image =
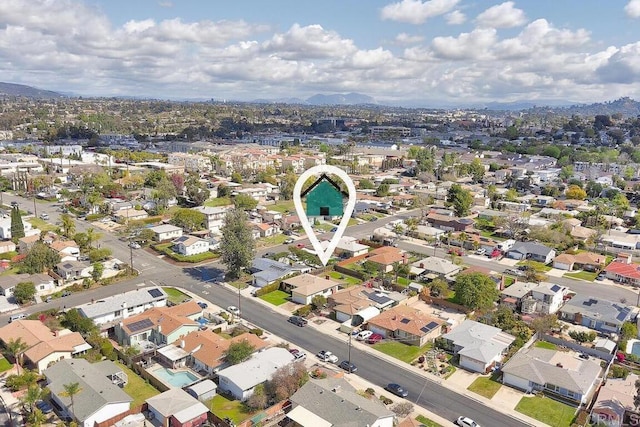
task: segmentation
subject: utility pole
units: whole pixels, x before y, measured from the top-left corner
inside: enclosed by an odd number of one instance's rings
[[[35,191],[33,196],[34,212],[34,216],[37,217],[37,209],[36,200],[36,196]]]
[[[352,338],[352,334],[350,331],[349,335],[348,346],[348,355],[349,371],[351,368],[351,346]]]
[[[132,235],[130,235],[129,238],[130,257],[130,265],[131,273],[133,274],[134,269],[133,262],[133,254],[132,239]]]

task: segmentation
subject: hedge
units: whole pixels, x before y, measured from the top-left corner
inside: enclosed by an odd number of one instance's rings
[[[280,282],[276,282],[258,289],[255,291],[255,295],[259,297],[269,293],[280,289]]]
[[[295,314],[302,317],[305,317],[310,314],[313,308],[312,305],[305,305],[296,310]]]

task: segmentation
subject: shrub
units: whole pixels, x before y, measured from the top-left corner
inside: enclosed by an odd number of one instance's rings
[[[304,317],[308,316],[311,312],[313,308],[311,305],[305,305],[296,310],[295,314],[299,316]]]
[[[251,329],[250,332],[251,333],[259,337],[261,337],[263,334],[263,330],[259,328],[253,328],[255,329]]]
[[[621,378],[626,379],[629,373],[629,370],[621,366],[617,365],[613,365],[611,368],[610,372],[610,376],[613,378]]]
[[[371,396],[375,395],[375,390],[372,388],[367,388],[365,391],[365,393]]]
[[[596,338],[596,332],[592,331],[593,332],[587,332],[579,331],[581,332],[572,331],[568,333],[570,337],[580,343],[591,342],[593,342]]]
[[[393,403],[393,401],[387,397],[383,395],[382,394],[379,398],[382,403],[386,405],[389,405]]]
[[[259,297],[274,291],[279,290],[280,286],[280,282],[276,282],[258,289],[255,291],[255,295]]]

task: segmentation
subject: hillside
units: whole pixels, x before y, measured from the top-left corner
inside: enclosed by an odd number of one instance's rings
[[[40,89],[25,85],[1,82],[0,83],[0,96],[11,96],[33,98],[60,98],[65,97],[59,93],[51,91],[45,90]]]

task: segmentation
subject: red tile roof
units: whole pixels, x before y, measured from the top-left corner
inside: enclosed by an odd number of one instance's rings
[[[633,263],[629,264],[616,261],[612,261],[604,270],[609,273],[613,273],[625,277],[640,280],[640,265]]]

